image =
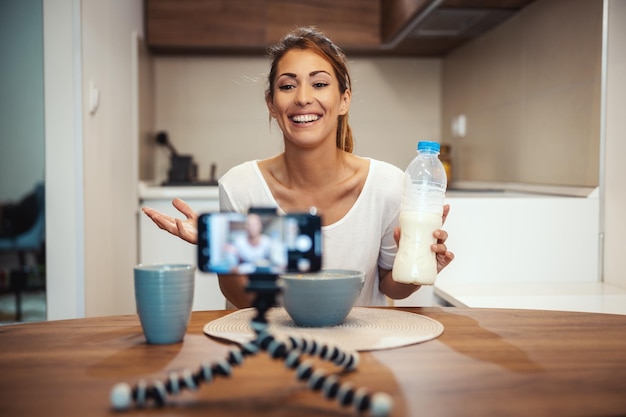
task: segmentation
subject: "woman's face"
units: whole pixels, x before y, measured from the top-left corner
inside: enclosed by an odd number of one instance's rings
[[[249,237],[256,237],[260,235],[263,229],[263,225],[261,219],[258,215],[254,214],[249,214],[246,219],[246,227],[247,233]]]
[[[277,67],[273,101],[268,97],[268,106],[271,116],[275,118],[283,133],[285,140],[302,147],[313,147],[325,141],[331,141],[335,145],[338,121],[338,116],[347,114],[349,108],[351,95],[349,90],[341,94],[339,90],[339,84],[331,64],[317,53],[307,50],[294,49],[284,54]]]

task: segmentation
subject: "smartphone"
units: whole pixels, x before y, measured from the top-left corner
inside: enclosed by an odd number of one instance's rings
[[[314,272],[321,269],[322,259],[321,217],[305,213],[292,213],[278,216],[275,209],[251,209],[248,214],[228,212],[224,213],[203,213],[198,218],[198,267],[200,271],[228,274],[278,274],[286,272]]]

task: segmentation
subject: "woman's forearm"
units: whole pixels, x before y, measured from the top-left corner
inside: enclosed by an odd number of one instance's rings
[[[393,280],[392,275],[392,270],[386,270],[379,268],[379,279],[380,277],[379,287],[380,291],[388,297],[392,299],[403,299],[408,297],[420,288],[419,285],[399,283]]]

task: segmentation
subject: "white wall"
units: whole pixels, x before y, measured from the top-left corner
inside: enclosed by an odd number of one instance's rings
[[[45,133],[46,229],[46,241],[47,319],[60,319],[80,317],[84,316],[84,232],[83,223],[82,118],[81,106],[80,0],[46,0],[44,4],[44,67]]]
[[[134,100],[131,65],[134,51],[134,32],[142,32],[142,0],[112,2],[105,0],[46,0],[44,4],[46,144],[48,283],[48,319],[130,313],[134,312],[132,269],[137,259],[137,172],[136,154],[132,151],[136,145],[136,125],[132,120]],[[100,106],[93,115],[87,109],[90,82],[100,91]]]
[[[266,57],[224,57],[202,56],[186,57],[169,56],[155,58],[155,131],[166,130],[178,152],[192,155],[199,166],[199,177],[207,180],[211,163],[217,163],[219,176],[232,166],[250,159],[260,159],[274,155],[282,150],[282,137],[276,124],[270,125],[264,95],[270,63]],[[418,139],[440,140],[441,119],[440,114],[440,60],[407,58],[357,58],[350,61],[349,67],[353,83],[353,97],[349,120],[355,136],[357,154],[387,161],[404,169],[413,157]],[[152,145],[156,158],[155,178],[160,181],[167,178],[169,151]]]
[[[133,278],[133,267],[137,262],[137,155],[135,151],[137,138],[136,124],[133,119],[135,98],[132,67],[136,53],[134,32],[141,32],[143,28],[143,2],[139,0],[128,1],[82,0],[83,107],[84,157],[85,247],[85,311],[87,316],[128,313],[135,313]],[[98,110],[91,114],[87,107],[90,85],[98,89],[100,100]]]
[[[417,141],[422,140],[430,140],[441,141],[441,59],[392,58],[382,59],[369,59],[359,58],[353,60],[351,66],[354,88],[350,119],[356,140],[356,153],[363,156],[368,156],[383,160],[405,169],[415,156]]]
[[[600,139],[600,113],[602,29],[602,0],[537,0],[511,18],[484,35],[463,45],[446,56],[443,62],[443,140],[451,143],[455,180],[501,182],[589,187],[598,187]],[[466,136],[456,138],[451,128],[454,118],[462,114],[466,117]]]
[[[626,287],[626,165],[625,161],[626,155],[626,96],[626,1],[620,0],[607,0],[609,14],[608,35],[607,97],[605,167],[604,173],[605,177],[605,193],[604,229],[605,233],[604,254],[604,281],[610,283]]]

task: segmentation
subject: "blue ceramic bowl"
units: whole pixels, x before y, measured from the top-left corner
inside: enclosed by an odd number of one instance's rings
[[[325,327],[338,325],[344,321],[353,307],[363,287],[365,276],[363,272],[348,270],[328,269],[313,273],[300,273],[284,274],[280,276],[282,288],[282,304],[289,315],[297,325],[305,327]]]

